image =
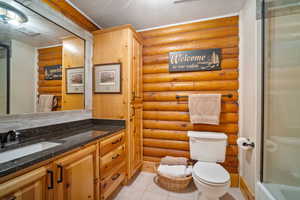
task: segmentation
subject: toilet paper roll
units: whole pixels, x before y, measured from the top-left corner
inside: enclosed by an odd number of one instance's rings
[[[247,151],[248,150],[252,149],[253,147],[249,145],[252,143],[249,139],[243,137],[239,137],[237,141],[237,143],[240,149]]]

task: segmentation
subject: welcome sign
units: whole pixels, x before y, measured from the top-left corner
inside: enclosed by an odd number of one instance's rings
[[[169,71],[172,72],[178,72],[197,71],[208,71],[221,70],[221,65],[220,67],[221,59],[221,49],[216,49],[196,50],[188,51],[170,52],[169,55]]]

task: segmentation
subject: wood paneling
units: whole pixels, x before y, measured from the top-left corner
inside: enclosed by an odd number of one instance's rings
[[[62,60],[63,64],[62,73],[63,74],[62,81],[62,110],[80,110],[84,109],[84,104],[85,98],[84,94],[75,94],[67,93],[66,82],[67,75],[66,74],[66,70],[70,68],[75,68],[80,67],[84,68],[85,64],[84,65],[85,59],[85,41],[80,38],[76,37],[71,37],[63,40],[63,56]]]
[[[38,77],[39,81],[38,82],[38,93],[41,94],[53,94],[57,97],[58,101],[58,106],[53,110],[58,111],[62,110],[61,109],[61,101],[62,81],[60,80],[49,80],[49,81],[44,79],[44,66],[62,65],[62,46],[58,46],[56,47],[52,47],[40,49],[38,51],[38,67],[39,65],[38,73]]]
[[[63,0],[41,0],[44,2],[54,9],[61,13],[83,28],[91,32],[99,29],[95,24],[88,19],[82,14],[68,3],[67,1]]]
[[[236,144],[238,129],[238,70],[239,62],[238,58],[239,52],[238,46],[239,42],[238,35],[238,17],[230,17],[200,22],[141,32],[144,41],[143,56],[143,86],[144,94],[143,113],[144,161],[151,162],[159,162],[160,158],[167,155],[189,157],[189,141],[187,135],[188,130],[222,132],[228,135],[228,145],[226,153],[226,161],[222,164],[229,172],[234,174],[238,173],[238,149]],[[168,66],[168,53],[174,51],[180,51],[200,49],[206,49],[209,48],[221,48],[222,59],[221,66],[222,70],[218,71],[212,71],[173,73],[169,73]],[[233,94],[233,98],[222,97],[222,105],[221,124],[217,126],[213,125],[197,124],[191,124],[189,118],[187,98],[183,98],[178,101],[175,95],[204,94],[212,94],[210,93]]]

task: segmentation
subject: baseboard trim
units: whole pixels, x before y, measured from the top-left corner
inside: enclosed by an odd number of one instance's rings
[[[254,194],[246,183],[243,177],[241,175],[240,177],[240,189],[242,193],[246,200],[255,200],[255,196]]]
[[[143,161],[142,171],[152,173],[156,173],[155,166],[156,163],[154,162],[147,161]],[[232,173],[230,174],[231,178],[231,187],[239,187],[239,175],[235,173]]]

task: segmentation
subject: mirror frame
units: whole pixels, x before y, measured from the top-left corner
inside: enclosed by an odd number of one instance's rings
[[[82,113],[82,112],[91,114],[92,106],[92,59],[93,49],[93,35],[89,32],[78,25],[62,14],[56,11],[48,5],[42,2],[42,0],[7,0],[10,2],[16,2],[20,4],[53,23],[84,40],[85,40],[85,93],[84,91],[85,97],[85,108],[81,110],[77,110],[59,111],[45,113],[50,115],[53,113],[60,113],[64,114],[68,113],[72,114],[72,112],[77,113]],[[42,113],[23,113],[25,114],[19,113],[21,114],[17,114],[1,115],[0,117],[29,115],[40,114]]]

